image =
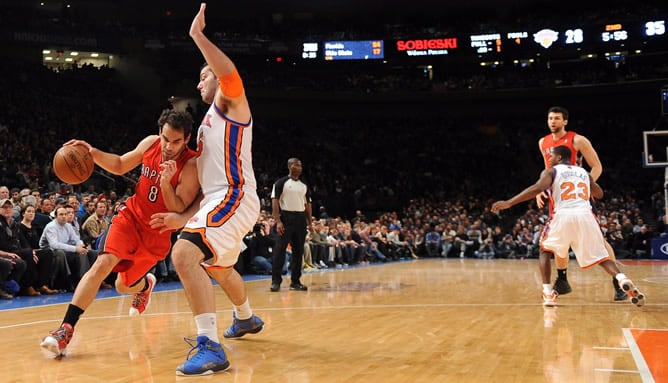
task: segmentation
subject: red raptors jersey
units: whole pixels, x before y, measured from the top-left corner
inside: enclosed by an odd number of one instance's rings
[[[130,211],[138,222],[148,225],[151,216],[155,213],[168,211],[165,205],[160,188],[160,164],[163,162],[159,137],[154,144],[143,154],[141,175],[135,189],[135,194],[127,200],[126,204]],[[180,174],[184,164],[191,158],[197,154],[187,147],[176,160],[176,171],[170,182],[174,188],[177,186]]]
[[[541,146],[541,151],[544,158],[545,165],[546,169],[551,167],[549,161],[552,155],[551,150],[553,147],[562,146],[567,146],[571,151],[571,164],[576,164],[577,156],[578,151],[574,148],[573,144],[573,140],[576,135],[576,133],[572,131],[567,131],[565,135],[558,140],[554,140],[551,134],[546,135],[543,139]]]

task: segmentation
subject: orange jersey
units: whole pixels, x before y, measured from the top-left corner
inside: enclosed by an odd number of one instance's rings
[[[135,189],[135,194],[127,200],[126,205],[132,213],[137,221],[148,226],[151,216],[155,213],[168,211],[160,191],[160,164],[163,162],[159,137],[154,144],[143,154],[141,175]],[[170,182],[175,189],[178,184],[179,177],[185,163],[191,158],[196,156],[196,153],[187,147],[176,160],[176,171]]]
[[[540,149],[543,156],[546,168],[551,168],[549,161],[552,155],[550,150],[554,147],[561,146],[567,146],[571,151],[571,163],[576,165],[577,155],[578,151],[574,148],[573,143],[574,138],[576,135],[576,133],[572,131],[568,131],[564,136],[557,140],[553,140],[552,134],[548,134],[543,138]]]

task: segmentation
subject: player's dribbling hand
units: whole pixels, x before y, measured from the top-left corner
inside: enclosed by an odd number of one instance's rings
[[[83,140],[71,139],[63,144],[63,146],[73,146],[82,145],[87,148],[87,150],[90,152],[92,150],[92,146],[90,144]]]
[[[171,212],[166,213],[156,213],[152,215],[149,223],[152,229],[159,229],[160,233],[163,233],[167,231],[171,231],[179,229],[185,226],[187,219],[180,214]]]

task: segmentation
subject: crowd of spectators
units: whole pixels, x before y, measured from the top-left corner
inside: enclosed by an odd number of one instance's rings
[[[124,197],[119,200],[114,192],[107,196],[88,191],[81,193],[73,191],[71,185],[64,184],[55,192],[41,193],[39,189],[22,189],[0,186],[0,205],[2,216],[0,220],[0,260],[3,270],[0,274],[0,299],[12,299],[14,293],[29,296],[49,295],[61,292],[72,292],[83,275],[97,259],[97,239],[106,229]],[[115,275],[110,275],[102,284],[101,288],[110,288]]]

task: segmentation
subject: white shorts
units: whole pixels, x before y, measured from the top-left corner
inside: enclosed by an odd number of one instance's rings
[[[205,256],[202,266],[209,267],[233,267],[237,261],[239,254],[244,249],[243,239],[257,221],[260,210],[260,203],[256,191],[252,189],[231,189],[226,193],[220,193],[207,197],[201,202],[199,211],[190,219],[182,231],[181,238],[188,240],[198,246]]]
[[[603,237],[598,223],[593,213],[589,211],[581,212],[556,213],[550,220],[543,231],[540,242],[540,247],[545,250],[554,253],[555,257],[568,258],[569,247],[572,248],[578,262],[581,268],[587,268],[595,265],[608,258],[608,253],[605,247],[605,241]]]

